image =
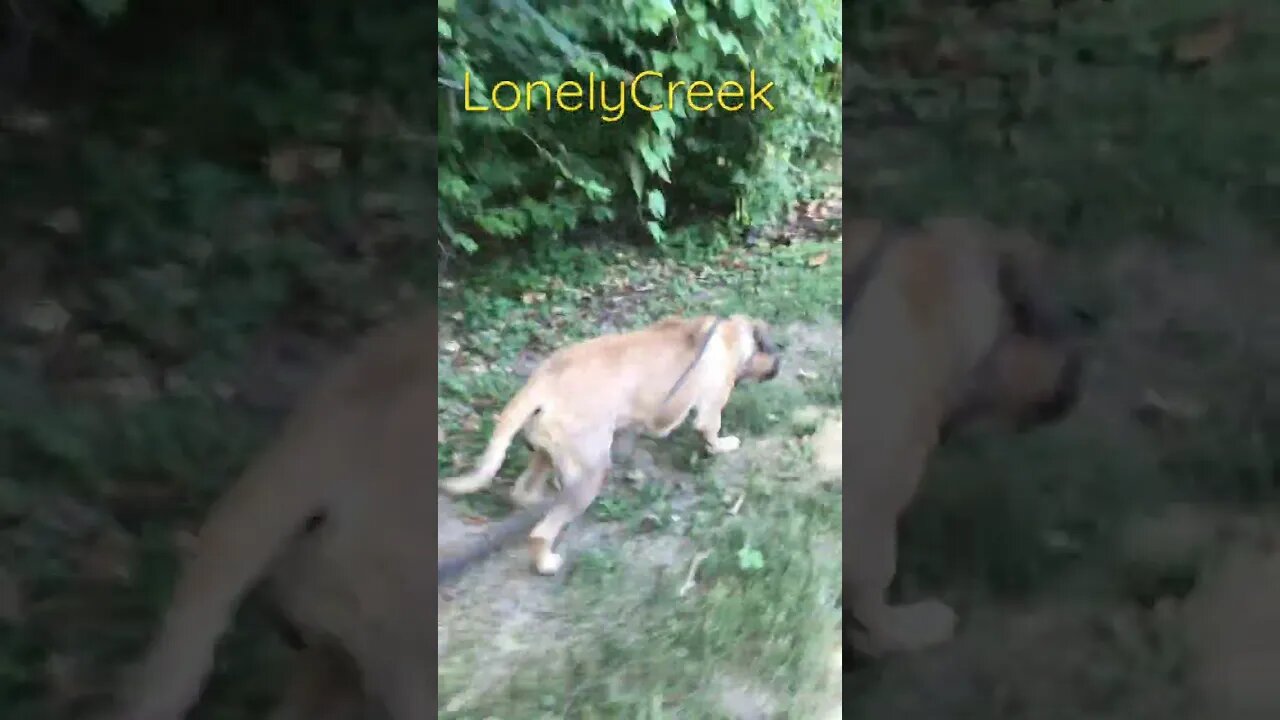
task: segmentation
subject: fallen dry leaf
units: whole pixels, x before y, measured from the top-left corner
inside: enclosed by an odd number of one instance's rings
[[[485,517],[476,515],[464,515],[461,519],[465,524],[472,525],[483,525],[489,523],[489,519]]]
[[[1182,37],[1175,42],[1173,53],[1177,60],[1184,63],[1197,63],[1213,61],[1222,55],[1236,40],[1239,19],[1233,14],[1226,14],[1208,27]]]
[[[101,391],[105,396],[128,403],[134,403],[150,400],[156,397],[158,391],[151,379],[144,375],[124,375],[105,379],[99,384]]]
[[[42,299],[34,302],[27,308],[24,314],[24,324],[31,329],[46,335],[58,334],[64,329],[71,319],[71,314],[56,301],[51,299]]]
[[[546,294],[541,292],[527,291],[521,295],[521,299],[524,304],[533,304],[542,302],[546,300]]]
[[[341,171],[343,164],[343,155],[340,148],[321,146],[294,146],[276,149],[270,152],[265,160],[268,176],[278,184],[290,184],[299,180],[307,170],[326,177],[332,177]]]
[[[343,164],[343,155],[340,148],[326,147],[310,148],[306,154],[307,164],[318,173],[327,177],[332,177],[341,171]]]
[[[49,115],[40,111],[31,109],[14,110],[0,118],[0,125],[13,131],[31,135],[39,135],[48,132],[52,126],[52,121]]]
[[[822,252],[816,255],[815,255],[808,260],[808,266],[813,267],[818,267],[826,263],[829,258],[829,252]]]
[[[74,235],[81,233],[82,227],[80,215],[74,207],[65,206],[56,210],[45,219],[44,225],[62,235]]]
[[[1200,419],[1206,411],[1204,404],[1195,399],[1183,396],[1161,393],[1151,389],[1147,389],[1135,412],[1140,420],[1149,423],[1157,422],[1163,419],[1169,419],[1177,421],[1188,422]]]
[[[265,161],[268,175],[272,181],[278,184],[291,184],[299,178],[301,173],[301,161],[297,150],[287,148],[273,151],[268,156]]]

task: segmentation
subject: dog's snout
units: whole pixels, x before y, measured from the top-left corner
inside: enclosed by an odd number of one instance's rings
[[[778,375],[780,367],[780,357],[774,356],[772,359],[772,363],[770,369],[763,379],[766,380],[772,380]]]
[[[1052,393],[1043,401],[1035,405],[1021,424],[1023,429],[1055,422],[1062,419],[1074,409],[1080,400],[1085,361],[1082,353],[1072,352],[1063,365]]]
[[[1077,305],[1073,305],[1070,309],[1070,314],[1075,328],[1079,331],[1087,335],[1097,332],[1101,324],[1098,314],[1087,308]]]

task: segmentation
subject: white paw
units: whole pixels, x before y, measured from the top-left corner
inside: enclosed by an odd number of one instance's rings
[[[535,564],[538,573],[544,575],[554,575],[559,571],[563,564],[563,557],[557,553],[551,552],[547,552],[538,558]]]
[[[441,488],[450,495],[460,495],[472,493],[480,489],[484,486],[484,482],[478,482],[470,476],[464,475],[449,478],[442,480],[440,484]]]
[[[533,491],[520,491],[519,487],[514,487],[510,493],[510,498],[513,503],[519,507],[526,508],[536,504],[545,497],[545,493]]]
[[[912,652],[927,649],[950,641],[954,636],[958,622],[957,614],[947,605],[935,599],[929,599],[914,603],[902,605],[891,608],[892,635],[887,638],[886,649],[895,652]]]
[[[726,453],[735,451],[740,448],[741,442],[739,438],[735,436],[724,436],[716,438],[715,442],[711,444],[710,449],[712,453]]]

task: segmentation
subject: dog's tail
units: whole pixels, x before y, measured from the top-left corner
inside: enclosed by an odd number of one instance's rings
[[[300,534],[312,519],[323,515],[325,483],[319,478],[280,467],[290,462],[290,453],[272,450],[248,469],[212,510],[200,532],[193,555],[187,561],[160,630],[124,693],[117,720],[180,720],[195,703],[212,668],[216,646],[244,594],[256,583],[291,537]],[[282,480],[292,487],[281,488]]]
[[[491,438],[477,467],[469,473],[442,481],[441,486],[451,494],[465,494],[481,490],[489,485],[501,467],[511,442],[527,421],[540,409],[542,402],[541,384],[536,376],[512,398],[499,415]]]

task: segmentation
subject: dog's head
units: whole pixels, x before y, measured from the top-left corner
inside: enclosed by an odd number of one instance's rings
[[[1044,273],[1045,258],[1040,248],[1027,236],[1015,236],[1000,244],[997,252],[996,279],[1003,310],[1002,330],[985,358],[975,370],[970,389],[943,425],[943,435],[976,419],[992,419],[1021,431],[1060,420],[1070,413],[1079,401],[1086,357],[1083,345],[1084,333],[1092,328],[1094,320],[1087,313],[1068,305],[1050,285]]]
[[[737,374],[738,379],[749,379],[762,382],[773,379],[779,371],[781,350],[773,339],[767,323],[742,315],[734,315],[727,320],[733,327],[741,349]]]

